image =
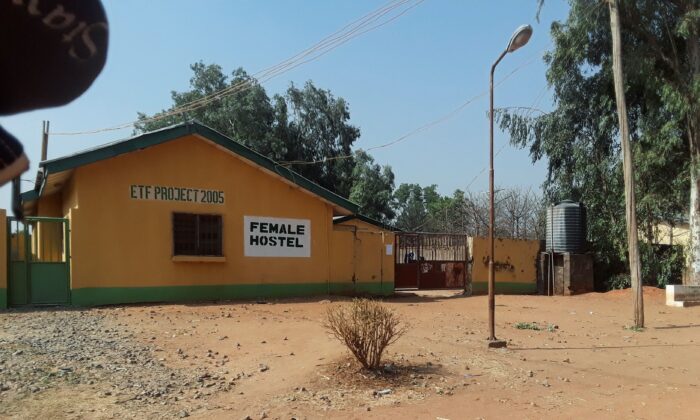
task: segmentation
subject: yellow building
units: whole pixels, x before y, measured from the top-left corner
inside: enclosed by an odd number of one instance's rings
[[[667,222],[659,222],[653,229],[654,239],[653,244],[668,245],[680,245],[687,249],[689,248],[690,239],[689,228],[689,223],[681,221],[673,225]],[[646,242],[646,237],[640,232],[639,236]]]
[[[540,248],[540,241],[533,240],[496,238],[494,246],[495,250],[495,293],[502,294],[524,294],[537,292],[537,259]],[[472,270],[472,276],[473,292],[478,293],[488,292],[489,250],[489,237],[473,237],[471,247],[471,255],[473,255]]]
[[[23,201],[28,218],[24,241],[8,241],[5,246],[27,241],[28,259],[8,261],[10,275],[0,285],[7,284],[9,304],[46,303],[55,295],[57,303],[80,305],[276,297],[334,293],[391,294],[394,288],[393,233],[383,225],[358,215],[357,205],[211,129],[197,123],[185,123],[39,164],[43,175],[35,190],[23,194]]]

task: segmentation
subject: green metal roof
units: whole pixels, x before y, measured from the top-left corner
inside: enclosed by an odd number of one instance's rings
[[[292,170],[202,124],[193,121],[175,125],[158,130],[142,134],[128,139],[107,144],[75,154],[60,158],[43,161],[39,165],[44,171],[43,179],[46,180],[50,174],[61,172],[160,144],[186,136],[195,134],[221,146],[245,159],[282,177],[304,189],[330,202],[355,214],[359,209],[358,205],[339,195],[313,182]],[[43,183],[33,190],[21,194],[24,202],[36,200],[43,192]]]
[[[368,217],[361,214],[353,214],[344,216],[334,217],[333,222],[335,224],[340,224],[352,220],[359,220],[366,223],[373,225],[382,229],[394,232],[400,232],[401,230],[389,224],[384,223]]]
[[[20,195],[22,202],[24,202],[35,201],[39,196],[38,192],[35,190],[32,190],[21,193]]]

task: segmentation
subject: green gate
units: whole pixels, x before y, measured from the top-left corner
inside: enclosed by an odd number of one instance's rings
[[[8,304],[12,306],[33,305],[64,305],[70,303],[70,268],[69,223],[68,219],[48,217],[27,217],[23,222],[9,216],[7,220],[8,226]]]

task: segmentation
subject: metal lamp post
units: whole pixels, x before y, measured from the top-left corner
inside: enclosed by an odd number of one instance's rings
[[[491,68],[490,77],[490,109],[489,113],[490,123],[489,187],[490,205],[489,246],[490,246],[489,263],[488,292],[489,322],[489,331],[488,346],[494,348],[506,347],[506,342],[503,340],[498,340],[495,335],[495,268],[494,264],[495,254],[495,236],[494,232],[495,218],[494,189],[494,116],[494,103],[493,96],[494,84],[493,80],[496,67],[506,54],[513,52],[527,43],[532,35],[532,27],[529,25],[523,25],[516,29],[509,42],[507,47],[500,55]]]

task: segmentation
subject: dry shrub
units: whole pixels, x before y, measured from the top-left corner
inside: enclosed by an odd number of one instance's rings
[[[344,343],[358,361],[367,369],[377,369],[380,365],[382,355],[387,346],[394,343],[407,332],[407,327],[394,312],[390,310],[379,302],[366,299],[354,299],[351,304],[328,308],[326,321],[324,325],[338,340]]]

